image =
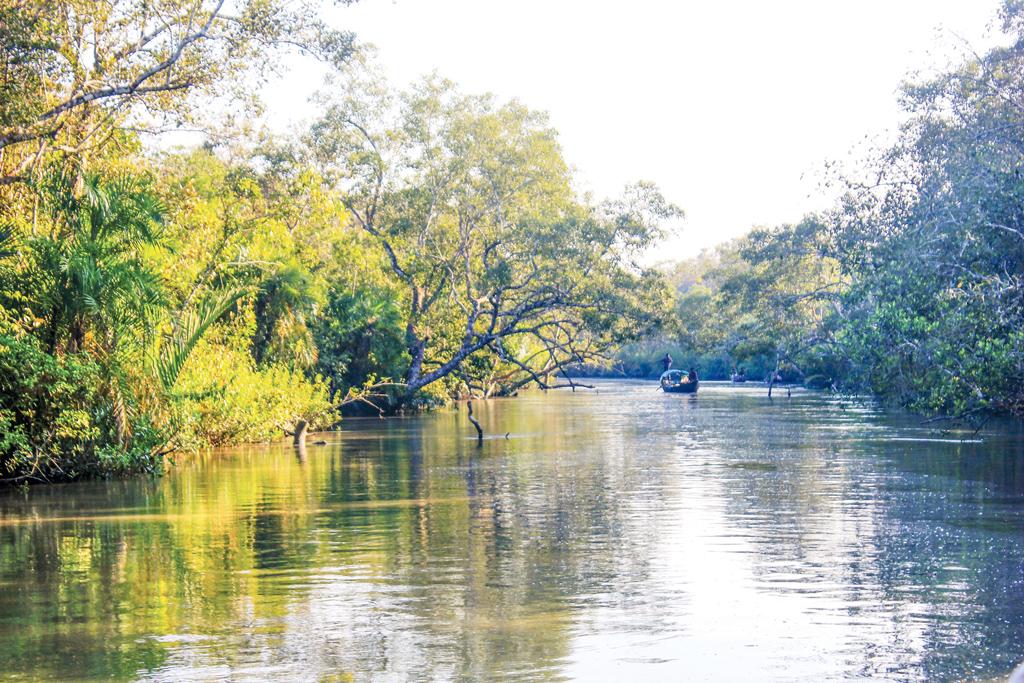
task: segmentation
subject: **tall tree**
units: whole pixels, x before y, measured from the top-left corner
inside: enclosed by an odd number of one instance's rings
[[[497,104],[491,97],[461,95],[446,81],[430,78],[411,91],[396,96],[378,83],[344,90],[354,95],[332,101],[309,137],[318,160],[333,176],[353,221],[375,240],[405,294],[408,365],[403,379],[409,394],[467,367],[467,360],[479,352],[493,355],[542,387],[555,386],[548,378],[570,365],[598,358],[611,342],[657,323],[661,279],[636,267],[635,256],[659,234],[659,222],[681,213],[648,184],[633,185],[621,200],[594,207],[580,204],[571,192],[571,178],[556,139],[544,116],[515,103]]]
[[[873,181],[851,185],[851,192],[834,217],[835,254],[855,276],[853,286],[845,298],[847,322],[843,340],[848,354],[855,360],[850,384],[882,393],[925,410],[966,414],[992,409],[1024,411],[1024,141],[1024,4],[1009,0],[1001,12],[1010,43],[982,55],[973,55],[961,66],[931,80],[906,86],[903,99],[910,115],[897,144],[876,159]]]
[[[831,249],[828,232],[819,218],[808,217],[798,224],[753,230],[735,245],[735,258],[727,261],[709,275],[717,290],[713,301],[712,326],[719,328],[723,345],[739,364],[763,355],[769,362],[769,388],[784,369],[792,369],[797,375],[805,377],[824,373],[830,381],[834,372],[821,361],[834,353],[836,317],[840,313],[839,298],[845,289],[846,282],[837,260],[828,256]]]
[[[87,174],[80,195],[71,191],[74,179],[57,170],[45,174],[37,186],[49,234],[28,240],[21,270],[30,286],[22,289],[12,303],[30,311],[47,352],[52,355],[87,353],[98,361],[103,394],[109,399],[118,443],[126,446],[131,433],[132,387],[128,377],[135,373],[154,322],[164,303],[162,281],[144,259],[145,250],[160,247],[164,209],[144,178],[126,175],[109,178]]]
[[[145,334],[153,315],[164,301],[160,277],[145,263],[144,249],[160,245],[165,208],[144,179],[127,175],[110,178],[87,174],[80,195],[72,191],[73,178],[58,170],[45,175],[37,187],[48,220],[48,234],[30,240],[26,255],[32,261],[29,276],[37,281],[29,299],[38,319],[44,321],[45,339],[51,353],[83,351],[87,344],[110,351],[120,345],[139,342]]]
[[[330,28],[319,16],[315,2],[275,0],[121,0],[112,3],[99,0],[4,0],[0,7],[0,36],[4,48],[0,58],[0,185],[24,179],[27,171],[52,151],[77,155],[90,154],[123,125],[151,128],[172,125],[205,125],[191,115],[196,98],[210,98],[228,94],[248,100],[255,77],[273,68],[276,61],[266,53],[273,48],[296,48],[338,65],[353,53],[353,35]],[[335,0],[342,5],[353,0]]]

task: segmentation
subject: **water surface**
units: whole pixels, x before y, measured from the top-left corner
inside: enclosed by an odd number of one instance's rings
[[[803,391],[769,401],[760,385],[703,384],[698,397],[661,394],[653,383],[602,382],[597,392],[536,394],[476,405],[490,437],[478,449],[464,414],[454,410],[405,419],[347,421],[343,432],[323,436],[329,443],[297,452],[288,444],[245,448],[185,458],[164,479],[85,483],[0,493],[0,675],[16,680],[404,680],[971,681],[1004,676],[1024,657],[1024,436],[1016,425],[1003,425],[980,434],[937,432],[917,420]]]

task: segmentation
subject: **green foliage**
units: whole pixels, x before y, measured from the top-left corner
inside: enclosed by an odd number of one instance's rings
[[[227,4],[217,0],[120,0],[114,3],[94,0],[6,0],[0,8],[0,37],[4,48],[0,58],[0,183],[29,180],[38,154],[69,161],[69,168],[94,155],[98,147],[115,147],[125,125],[158,127],[170,123],[210,126],[209,108],[195,110],[196,100],[228,97],[250,110],[257,106],[251,95],[252,79],[273,70],[280,60],[268,58],[268,53],[297,48],[338,68],[354,53],[353,34],[334,30],[321,19],[318,4],[309,1],[245,0]]]
[[[853,388],[868,388],[925,411],[964,415],[994,410],[1024,412],[1024,349],[1020,332],[1024,327],[1024,190],[1020,133],[1024,120],[1018,102],[1024,79],[1024,36],[1020,3],[1007,3],[1003,10],[1004,27],[1014,42],[977,57],[932,80],[907,86],[903,100],[911,116],[898,144],[874,162],[879,186],[852,185],[850,194],[835,216],[836,255],[856,277],[843,301],[844,317],[841,340],[851,363],[847,383]]]
[[[407,92],[395,93],[378,81],[351,83],[343,96],[325,104],[325,116],[314,125],[308,140],[314,156],[338,189],[351,219],[370,237],[389,268],[390,286],[401,292],[408,360],[402,374],[408,400],[424,387],[455,378],[475,391],[484,384],[506,394],[529,382],[542,386],[563,367],[600,359],[610,346],[659,326],[667,298],[658,274],[637,269],[635,255],[660,235],[660,223],[681,214],[647,182],[629,187],[620,200],[595,206],[580,202],[571,189],[571,174],[545,116],[514,102],[499,104],[490,96],[467,96],[442,79],[429,78]]]
[[[869,392],[924,412],[969,417],[994,411],[1024,414],[1024,197],[1021,93],[1024,89],[1024,5],[1008,1],[1001,14],[1012,41],[931,80],[906,86],[903,100],[910,116],[896,144],[880,153],[868,168],[872,182],[847,181],[848,193],[830,214],[770,230],[755,230],[737,242],[676,269],[679,337],[690,354],[724,354],[735,364],[761,365],[765,362],[817,386],[836,386],[851,392]]]
[[[656,379],[663,373],[662,359],[667,352],[673,360],[673,367],[685,369],[694,367],[703,380],[727,380],[737,366],[737,361],[726,352],[713,346],[701,351],[690,341],[667,335],[655,335],[645,339],[617,347],[611,362],[602,366],[588,366],[580,372],[587,376],[626,377]],[[745,367],[749,377],[760,379],[761,367],[749,364]]]
[[[675,318],[661,336],[639,345],[625,346],[616,356],[617,366],[627,373],[649,375],[658,371],[660,357],[669,350],[678,367],[696,366],[703,378],[727,379],[741,368],[749,379],[760,379],[778,371],[789,382],[807,375],[824,375],[828,385],[839,371],[832,356],[837,315],[836,300],[846,284],[837,260],[827,256],[827,244],[823,242],[824,224],[819,218],[809,217],[797,225],[758,230],[689,261],[678,263],[667,270],[667,277],[675,286]]]
[[[189,310],[180,321],[176,321],[174,334],[167,339],[160,345],[156,368],[156,372],[166,391],[171,391],[174,387],[185,363],[199,341],[209,328],[232,306],[245,294],[247,290],[237,289],[215,292],[194,308]]]
[[[334,290],[329,294],[327,305],[315,329],[316,345],[319,351],[317,371],[330,380],[332,392],[346,395],[349,389],[380,381],[391,381],[401,377],[408,362],[404,339],[404,323],[393,292],[364,287],[353,291]]]
[[[71,175],[53,168],[34,185],[37,213],[36,235],[17,234],[14,253],[0,256],[0,300],[6,337],[5,352],[13,370],[0,398],[6,405],[5,480],[31,481],[160,469],[158,448],[167,435],[157,428],[146,407],[152,388],[140,368],[150,331],[164,304],[162,282],[146,262],[146,253],[160,249],[163,208],[144,177],[125,174],[106,176],[98,174]]]
[[[329,426],[335,418],[325,382],[301,373],[312,361],[285,364],[279,355],[288,347],[281,320],[297,320],[296,309],[311,313],[311,304],[284,288],[296,280],[308,283],[315,276],[300,257],[309,254],[299,241],[307,232],[286,229],[274,209],[290,198],[271,192],[268,200],[255,175],[216,162],[200,168],[224,173],[193,178],[206,186],[209,198],[164,191],[168,210],[145,175],[48,173],[37,185],[38,211],[34,234],[17,225],[5,230],[0,259],[0,319],[43,355],[34,361],[44,376],[28,376],[1,392],[42,392],[39,385],[51,385],[55,394],[38,398],[47,411],[14,402],[6,413],[9,480],[44,480],[158,469],[162,459],[154,454],[171,445],[182,448],[279,437],[283,429],[302,417],[315,426]],[[277,357],[265,357],[261,366],[251,357],[257,326],[253,311],[257,301],[277,319],[264,315],[260,321],[278,338]],[[194,229],[204,212],[196,212],[190,224],[179,223],[188,205],[202,207],[201,201],[218,202],[222,229],[208,232]],[[219,328],[217,354],[191,363],[199,339]],[[186,267],[178,246],[187,253],[212,253],[193,268]],[[230,309],[243,312],[231,322],[218,323]],[[224,182],[233,189],[214,200]],[[289,281],[289,267],[299,275]]]
[[[143,260],[144,250],[161,246],[161,226],[164,209],[145,179],[128,175],[107,178],[91,174],[80,179],[81,189],[75,187],[76,179],[56,169],[45,175],[38,185],[38,195],[48,223],[48,235],[28,239],[26,275],[33,280],[33,288],[25,293],[33,316],[43,321],[50,351],[79,351],[89,345],[109,352],[141,338],[164,302],[160,279]]]
[[[252,344],[252,352],[256,362],[287,362],[292,368],[308,369],[316,363],[317,353],[308,322],[320,301],[320,297],[314,275],[300,263],[293,259],[282,263],[262,282],[255,300],[256,327]]]
[[[187,450],[213,445],[268,441],[278,438],[299,419],[305,419],[312,430],[328,428],[336,421],[336,402],[331,400],[327,382],[315,377],[308,379],[304,374],[280,365],[257,367],[247,349],[211,340],[203,340],[196,346],[176,386],[180,398],[176,406],[177,443]]]
[[[0,482],[9,483],[69,479],[78,477],[160,471],[163,459],[157,449],[164,437],[144,419],[135,424],[132,442],[128,447],[118,445],[116,418],[104,395],[104,369],[87,355],[79,354],[58,358],[44,351],[34,338],[2,334],[0,338]]]

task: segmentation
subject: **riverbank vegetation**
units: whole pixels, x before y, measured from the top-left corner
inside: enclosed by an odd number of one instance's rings
[[[619,360],[624,371],[645,372],[642,361],[657,358],[658,341],[678,344],[683,358],[724,379],[738,366],[758,380],[778,369],[786,379],[857,393],[870,393],[922,412],[967,418],[993,412],[1024,414],[1024,35],[1024,5],[1008,1],[1001,16],[1009,44],[969,58],[955,69],[904,86],[901,100],[908,115],[894,144],[878,152],[859,173],[834,179],[846,188],[836,208],[794,224],[758,230],[702,256],[664,269],[675,286],[680,332],[624,350]]]
[[[314,429],[334,425],[344,404],[388,411],[434,405],[458,396],[509,396],[524,387],[575,386],[578,369],[620,368],[646,375],[665,349],[714,378],[743,366],[751,378],[774,372],[812,385],[881,395],[918,410],[955,415],[1024,411],[1022,148],[1024,124],[1024,11],[1011,1],[1003,8],[1004,27],[1015,42],[903,90],[908,117],[897,142],[868,163],[867,182],[846,178],[846,193],[837,208],[789,226],[757,230],[698,258],[655,269],[643,266],[645,253],[681,213],[649,183],[636,183],[608,202],[580,196],[547,117],[521,104],[467,93],[436,75],[400,90],[377,75],[353,36],[327,27],[314,4],[264,0],[236,3],[231,14],[216,0],[126,0],[117,3],[10,0],[0,10],[4,45],[0,81],[0,482],[15,483],[159,470],[170,452],[274,438],[302,420]],[[333,68],[313,122],[293,136],[272,136],[239,123],[259,111],[253,88],[290,49],[312,56]],[[152,144],[174,130],[203,130],[207,142],[195,148]]]
[[[352,35],[332,30],[319,19],[314,3],[242,2],[230,10],[214,0],[78,3],[14,0],[3,5],[4,54],[0,77],[0,482],[15,483],[159,470],[170,452],[278,437],[301,420],[314,429],[333,426],[346,403],[389,411],[439,403],[459,394],[506,395],[530,383],[547,388],[575,382],[563,370],[658,328],[671,311],[669,291],[659,274],[638,265],[639,256],[680,212],[647,183],[632,185],[616,200],[597,202],[577,196],[556,135],[544,116],[516,102],[466,94],[435,76],[402,91],[387,83],[366,63]],[[270,55],[297,48],[333,67],[334,78],[309,129],[287,138],[267,135],[208,112],[258,112],[249,87],[267,74]],[[182,128],[206,130],[208,143],[194,149],[148,145],[151,137]]]

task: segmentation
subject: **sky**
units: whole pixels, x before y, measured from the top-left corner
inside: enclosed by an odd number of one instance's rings
[[[374,44],[378,62],[398,86],[435,70],[470,92],[491,92],[549,113],[568,161],[576,170],[579,188],[600,198],[614,196],[629,182],[651,180],[688,214],[676,233],[657,249],[658,260],[680,260],[756,227],[797,221],[807,212],[830,207],[835,195],[819,186],[826,161],[855,162],[872,146],[890,139],[900,120],[898,85],[915,72],[931,73],[959,60],[969,50],[982,51],[999,38],[993,28],[999,0],[775,0],[770,2],[637,0],[610,3],[599,0],[362,0],[353,6],[331,8],[327,15],[333,25],[355,31],[360,42]],[[320,85],[321,71],[298,61],[287,77],[266,88],[267,120],[273,129],[290,129],[315,114],[307,99]]]

